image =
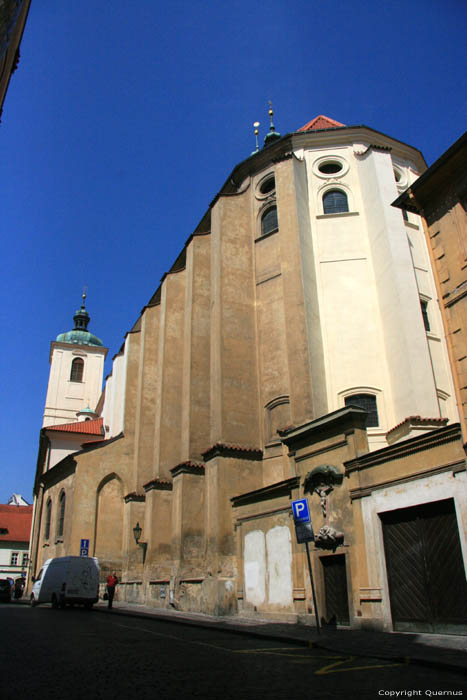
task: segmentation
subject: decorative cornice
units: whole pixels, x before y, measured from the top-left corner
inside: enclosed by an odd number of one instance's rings
[[[414,473],[398,479],[384,481],[376,483],[370,486],[351,489],[350,494],[351,501],[366,497],[371,495],[373,491],[378,490],[385,489],[413,481],[451,471],[453,475],[466,471],[466,461],[462,460],[423,470]]]
[[[290,151],[278,156],[271,159],[273,163],[278,163],[287,160],[291,159],[293,157],[293,153],[294,152]]]
[[[136,492],[132,492],[123,497],[125,498],[124,499],[125,503],[136,502],[144,502],[145,500],[145,494],[139,494]]]
[[[433,430],[420,436],[417,436],[350,460],[344,462],[345,472],[346,476],[355,471],[370,468],[377,465],[421,451],[425,451],[446,443],[458,440],[461,446],[461,435],[460,424],[456,423],[437,430]]]
[[[171,481],[164,479],[156,478],[143,485],[144,491],[148,492],[152,490],[168,491],[172,491],[173,485]]]
[[[230,499],[234,508],[235,507],[245,505],[249,503],[272,499],[285,495],[290,495],[293,489],[298,488],[300,483],[300,476],[295,476],[286,480],[252,491],[233,497]]]
[[[200,476],[204,476],[205,471],[205,467],[203,463],[189,460],[181,463],[170,469],[171,474],[174,478],[181,474],[192,474]]]
[[[258,460],[262,460],[263,456],[263,452],[262,449],[245,446],[217,442],[202,453],[205,462],[206,462],[213,458],[218,456],[225,457],[232,457],[240,459]]]
[[[414,416],[409,416],[392,428],[386,433],[386,440],[390,443],[396,439],[398,435],[401,437],[409,433],[412,428],[423,428],[430,429],[443,427],[448,423],[448,418],[443,418],[439,417],[435,418],[425,418],[418,415],[412,415]]]
[[[360,157],[365,155],[371,150],[375,150],[386,151],[390,152],[393,149],[389,146],[380,145],[376,144],[369,144],[365,150],[363,151],[359,151],[355,149],[354,148],[354,153],[356,156],[360,156]]]
[[[352,406],[347,406],[297,427],[292,427],[282,430],[277,431],[283,443],[293,450],[311,444],[317,439],[321,441],[328,437],[350,432],[358,428],[359,429],[366,430],[366,424],[367,412],[360,408]]]

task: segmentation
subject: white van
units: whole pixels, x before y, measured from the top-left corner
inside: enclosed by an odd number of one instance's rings
[[[89,608],[98,601],[99,575],[99,568],[97,558],[75,556],[66,556],[47,560],[38,575],[33,584],[30,600],[31,605],[35,606],[42,603],[51,603],[53,608],[63,607],[67,604],[81,604]]]

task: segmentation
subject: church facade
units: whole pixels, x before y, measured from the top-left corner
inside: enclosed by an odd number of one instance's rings
[[[132,602],[218,614],[244,614],[312,622],[316,617],[343,625],[448,631],[467,624],[465,601],[440,608],[426,584],[440,564],[423,535],[428,526],[441,535],[436,544],[452,551],[452,562],[437,586],[465,587],[467,502],[465,460],[446,345],[429,255],[419,217],[390,206],[427,166],[418,150],[365,126],[349,127],[321,116],[282,138],[271,127],[265,146],[235,168],[125,338],[90,420],[100,433],[57,461],[49,461],[50,445],[44,444],[36,475],[33,567],[37,573],[45,559],[60,553],[79,554],[80,539],[89,539],[90,553],[99,558],[103,577],[115,569],[121,578],[120,596]],[[296,544],[290,502],[305,495],[309,500],[315,537],[311,560],[317,587],[317,612],[313,604],[303,545]],[[431,562],[401,597],[400,577],[407,579],[408,560],[414,561],[414,541],[421,561]],[[65,494],[60,543],[54,518],[60,513],[60,494]]]

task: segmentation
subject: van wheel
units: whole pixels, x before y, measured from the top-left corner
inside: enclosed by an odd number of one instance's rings
[[[36,600],[35,599],[33,594],[31,594],[30,601],[30,603],[31,607],[35,607],[37,604]]]
[[[58,609],[59,606],[57,598],[55,594],[53,594],[51,602],[53,610],[54,609]]]

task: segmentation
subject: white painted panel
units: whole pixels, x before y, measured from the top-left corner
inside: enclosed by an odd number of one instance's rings
[[[268,597],[269,603],[284,606],[288,606],[292,605],[292,551],[290,529],[286,526],[277,526],[266,533],[266,541],[268,561],[268,570],[269,586]]]
[[[265,560],[265,544],[264,533],[260,530],[256,530],[248,533],[245,537],[244,544],[244,567],[245,595],[246,601],[254,605],[261,605],[265,600],[266,565]]]

